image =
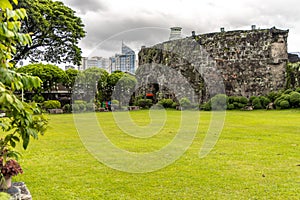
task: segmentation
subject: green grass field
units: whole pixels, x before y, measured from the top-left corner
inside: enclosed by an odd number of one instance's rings
[[[23,155],[20,161],[25,173],[16,177],[13,181],[24,181],[30,190],[34,199],[42,200],[47,199],[54,200],[59,199],[78,199],[82,200],[89,199],[300,199],[300,110],[286,110],[284,111],[230,111],[226,113],[226,119],[223,131],[215,147],[207,157],[200,159],[198,154],[210,121],[210,112],[201,112],[201,119],[199,129],[193,143],[185,154],[174,163],[160,170],[154,172],[135,174],[118,171],[110,168],[96,160],[84,147],[74,126],[73,116],[69,114],[63,115],[49,115],[50,126],[46,134],[30,144],[28,150],[22,151]],[[178,127],[180,111],[167,111],[168,119],[165,126],[160,133],[147,140],[133,138],[122,133],[113,122],[112,113],[96,113],[104,131],[114,144],[125,150],[140,152],[148,152],[157,150],[168,143],[174,136]],[[148,111],[132,111],[130,114],[137,124],[144,125],[150,122]]]

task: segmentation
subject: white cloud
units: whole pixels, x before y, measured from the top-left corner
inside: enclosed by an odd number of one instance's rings
[[[262,28],[270,28],[274,26],[284,29],[290,29],[289,41],[289,51],[300,51],[300,40],[298,37],[300,30],[300,14],[298,6],[298,0],[275,1],[273,0],[242,0],[244,1],[236,0],[170,0],[153,0],[149,1],[139,0],[128,0],[124,1],[118,0],[112,0],[108,1],[100,0],[62,0],[69,6],[74,9],[83,20],[87,34],[86,38],[82,40],[80,44],[85,55],[98,45],[107,54],[114,54],[120,47],[122,38],[128,44],[132,45],[138,50],[139,46],[143,44],[149,44],[161,42],[168,39],[168,28],[174,26],[179,26],[183,27],[183,33],[189,35],[193,29],[198,33],[203,33],[219,31],[220,27],[224,27],[228,30],[243,29],[249,29],[252,24]],[[165,29],[148,29],[140,30],[144,27],[160,27]],[[139,29],[134,31],[137,27]],[[109,37],[117,35],[111,38]]]

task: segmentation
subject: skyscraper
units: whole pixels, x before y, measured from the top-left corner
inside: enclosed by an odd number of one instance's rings
[[[132,49],[127,46],[122,42],[122,45],[121,54],[115,54],[115,56],[114,57],[110,57],[109,62],[110,60],[110,72],[118,71],[128,72],[134,74],[135,72],[135,53]]]

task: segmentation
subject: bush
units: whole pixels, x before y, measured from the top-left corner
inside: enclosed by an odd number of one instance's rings
[[[248,101],[249,100],[245,97],[241,96],[239,99],[239,102],[245,106],[247,105]]]
[[[257,97],[252,100],[252,105],[254,109],[262,109],[263,108],[259,97]]]
[[[224,94],[218,94],[212,98],[211,99],[211,108],[214,110],[225,110],[227,106],[227,96]]]
[[[63,111],[66,113],[70,113],[72,110],[71,105],[69,104],[65,104],[63,107]]]
[[[259,98],[261,102],[262,107],[265,108],[267,107],[269,103],[271,103],[270,99],[264,96],[260,96]]]
[[[257,98],[256,96],[252,96],[249,98],[249,102],[252,104],[253,104],[253,100]]]
[[[280,101],[280,109],[286,109],[290,108],[290,104],[289,103],[287,100],[284,100]]]
[[[36,96],[35,94],[33,98],[32,99],[33,101],[37,103],[41,103],[45,101],[44,97],[41,95],[36,94]]]
[[[178,108],[176,107],[180,105],[179,104],[175,102],[173,102],[172,107],[173,108]]]
[[[164,107],[165,108],[172,108],[172,106],[174,102],[172,99],[161,99],[158,103]]]
[[[289,94],[294,91],[292,89],[288,89],[284,91],[284,94]]]
[[[277,98],[281,96],[282,93],[280,92],[270,92],[267,96],[268,99],[272,102],[274,102]]]
[[[139,99],[136,104],[138,106],[142,108],[150,108],[152,105],[153,104],[151,99]]]
[[[73,105],[72,106],[72,110],[78,112],[82,112],[86,111],[87,106],[87,102],[82,100],[75,100]]]
[[[235,109],[235,106],[232,104],[228,104],[227,107],[228,110],[231,110]]]
[[[94,103],[87,103],[86,106],[86,110],[89,111],[95,111],[95,107]]]
[[[201,111],[202,110],[209,111],[211,110],[211,101],[209,101],[200,106]]]
[[[59,101],[55,100],[50,100],[48,101],[44,101],[42,105],[43,108],[47,110],[50,109],[57,109],[61,108],[61,103]]]
[[[300,105],[300,93],[296,92],[292,92],[290,95],[290,105],[293,107],[299,107]]]
[[[295,89],[295,93],[296,92],[300,93],[300,87],[298,87]]]
[[[119,106],[119,101],[117,100],[113,100],[111,101],[112,105],[116,105]]]
[[[191,103],[189,99],[187,98],[181,98],[179,102],[179,105],[184,108],[190,108],[191,107]],[[177,105],[177,103],[173,102],[176,104],[175,108]]]

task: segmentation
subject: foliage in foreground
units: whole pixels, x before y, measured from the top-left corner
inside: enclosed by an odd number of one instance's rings
[[[16,72],[15,66],[11,63],[12,57],[17,52],[16,47],[18,45],[31,45],[31,39],[29,35],[20,33],[21,23],[20,21],[26,19],[26,11],[23,9],[12,10],[12,5],[7,1],[1,1],[0,6],[0,86],[0,110],[5,113],[5,117],[0,118],[0,127],[4,133],[0,136],[5,137],[0,139],[0,157],[2,161],[1,167],[1,183],[6,175],[14,175],[21,172],[16,161],[11,161],[11,158],[17,158],[18,154],[15,151],[16,143],[21,142],[24,149],[27,149],[29,143],[31,138],[37,139],[39,134],[43,134],[46,128],[47,121],[43,115],[36,115],[41,113],[36,104],[29,104],[22,101],[15,94],[16,91],[36,89],[40,87],[41,80],[37,77],[34,77]],[[10,170],[5,170],[8,162],[9,167],[16,167],[14,173],[12,174]],[[16,0],[12,1],[17,4]]]

